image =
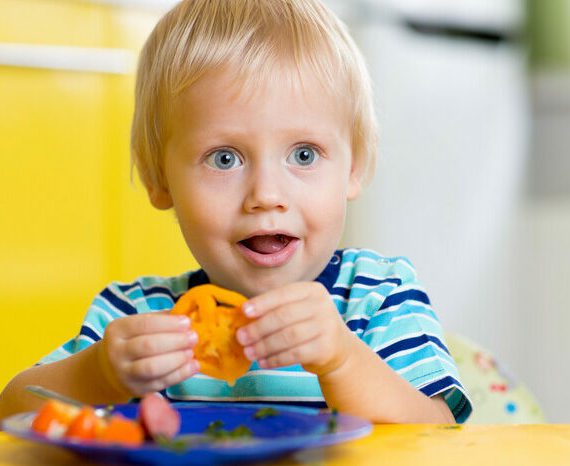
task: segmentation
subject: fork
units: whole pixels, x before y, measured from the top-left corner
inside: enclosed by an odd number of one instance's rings
[[[50,390],[38,385],[26,385],[26,390],[35,395],[41,398],[46,400],[53,399],[72,405],[76,407],[81,408],[88,406],[90,406],[77,400],[54,391]],[[104,408],[95,408],[94,411],[96,416],[104,418],[109,417],[113,408],[112,406],[108,406]]]

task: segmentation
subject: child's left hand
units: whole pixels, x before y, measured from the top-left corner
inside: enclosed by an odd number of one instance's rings
[[[300,364],[308,371],[320,376],[333,371],[340,367],[348,357],[350,345],[353,335],[342,320],[326,289],[319,282],[297,282],[265,293],[248,300],[243,306],[244,313],[255,321],[239,329],[237,333],[238,341],[243,345],[246,356],[251,360],[257,360],[260,367],[265,368]]]

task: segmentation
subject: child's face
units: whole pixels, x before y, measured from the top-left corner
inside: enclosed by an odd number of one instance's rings
[[[360,185],[352,163],[349,122],[345,111],[322,87],[316,78],[308,76],[294,85],[278,79],[270,84],[260,83],[253,92],[240,92],[240,84],[229,71],[211,72],[183,93],[176,103],[170,126],[170,136],[166,146],[164,166],[168,190],[150,189],[151,201],[158,208],[174,207],[182,232],[191,251],[213,283],[252,296],[292,282],[313,280],[327,264],[340,239],[345,221],[346,201],[359,193]]]

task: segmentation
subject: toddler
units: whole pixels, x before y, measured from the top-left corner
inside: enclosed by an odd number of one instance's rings
[[[344,225],[348,200],[355,199],[374,169],[376,130],[368,71],[345,26],[318,0],[183,0],[161,19],[144,46],[138,68],[132,136],[132,158],[154,208],[173,209],[186,244],[202,268],[174,277],[143,277],[129,284],[112,283],[94,298],[79,335],[12,380],[0,399],[0,415],[37,408],[37,401],[23,390],[27,384],[40,384],[91,404],[123,403],[149,392],[159,391],[172,400],[258,401],[334,408],[378,422],[440,423],[463,422],[472,410],[442,337],[440,324],[410,262],[402,257],[385,257],[366,249],[337,249]],[[201,374],[192,350],[197,340],[187,318],[168,314],[177,299],[190,288],[207,282],[242,293],[249,298],[242,311],[254,320],[238,330],[237,338],[253,365],[233,387]]]

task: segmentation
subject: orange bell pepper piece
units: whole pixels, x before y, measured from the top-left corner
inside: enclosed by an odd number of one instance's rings
[[[234,384],[236,380],[247,372],[252,363],[244,355],[243,348],[236,339],[237,329],[251,321],[241,311],[242,304],[246,302],[247,298],[241,294],[212,285],[208,284],[192,288],[179,298],[172,310],[171,314],[186,315],[191,319],[190,327],[198,334],[198,341],[194,349],[194,357],[200,364],[200,371],[204,374],[226,381],[230,386]]]

